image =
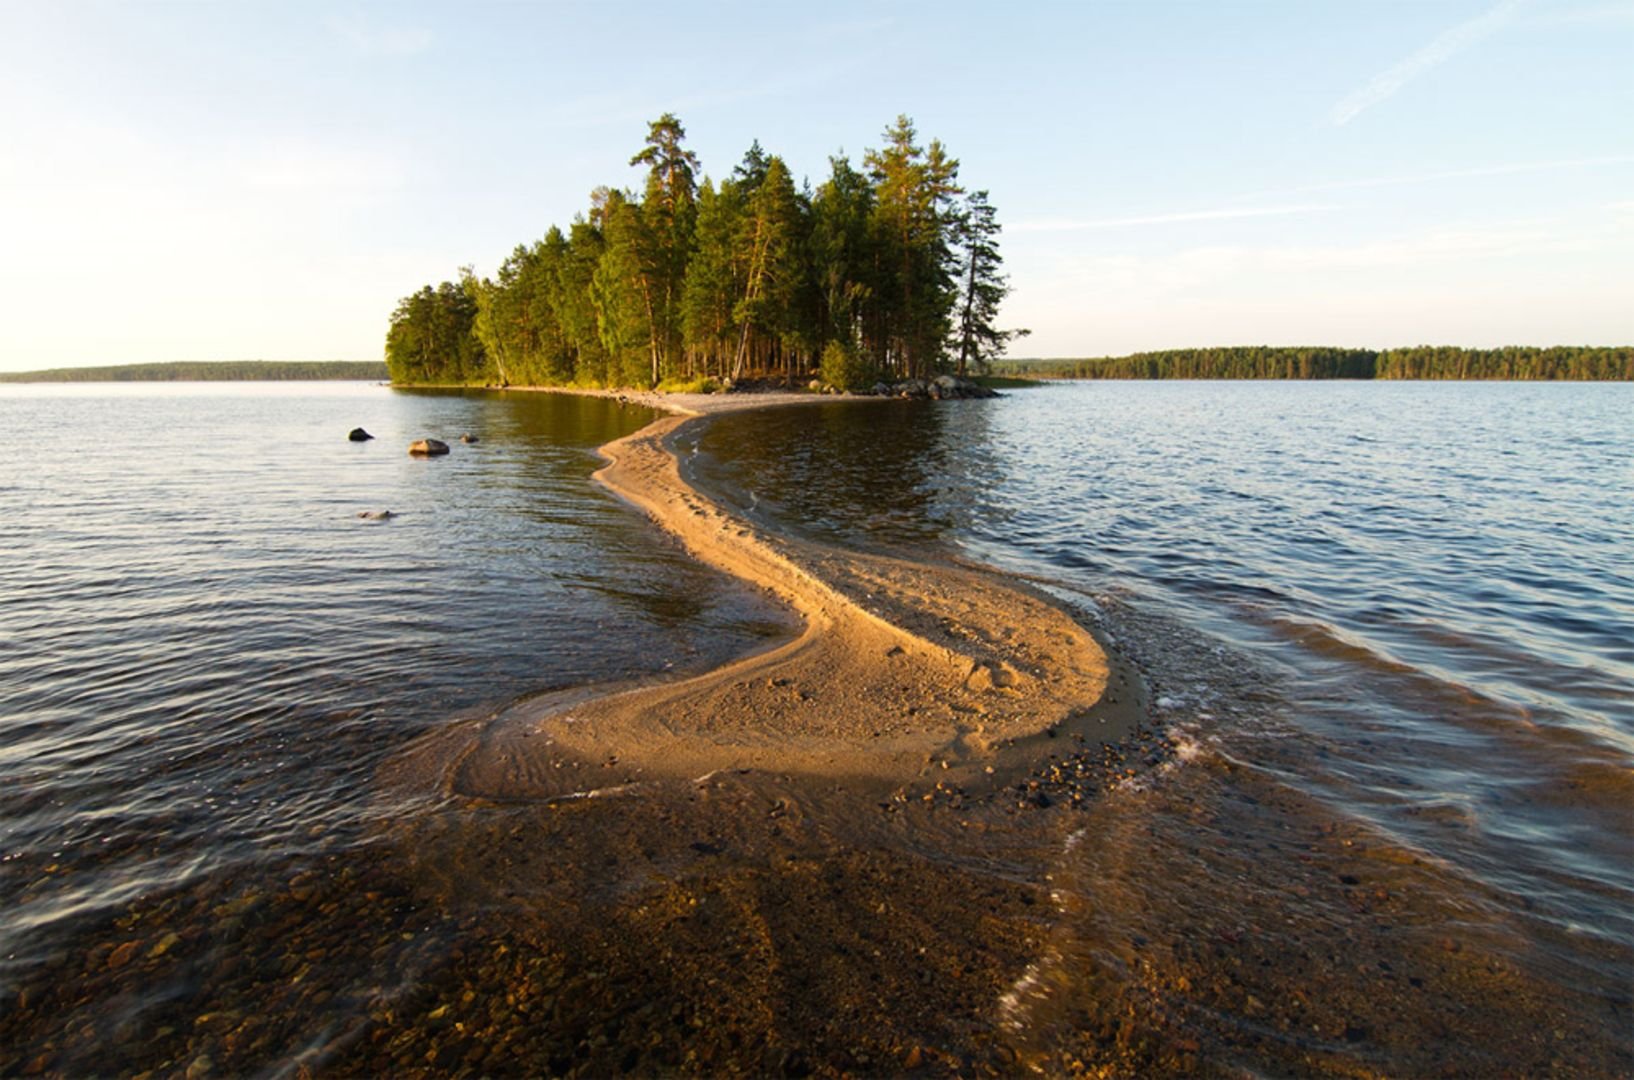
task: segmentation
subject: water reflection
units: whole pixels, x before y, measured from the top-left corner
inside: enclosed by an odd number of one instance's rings
[[[989,436],[992,402],[979,401],[933,404],[908,400],[877,403],[832,402],[766,412],[729,415],[714,422],[701,440],[706,481],[740,511],[767,514],[781,526],[818,539],[902,548],[941,548],[970,521],[972,476],[999,483],[1004,463],[994,454]]]

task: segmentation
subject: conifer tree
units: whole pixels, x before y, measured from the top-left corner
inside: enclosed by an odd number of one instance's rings
[[[998,236],[1001,230],[986,190],[970,194],[955,222],[955,235],[962,260],[959,288],[960,292],[953,350],[957,358],[957,373],[963,377],[969,370],[986,371],[993,360],[1001,357],[1011,339],[1026,334],[1025,330],[1000,331],[995,324],[999,307],[1009,290],[1007,279],[1001,272],[1002,260],[998,250]]]
[[[563,254],[554,268],[554,280],[547,285],[547,297],[570,354],[572,365],[572,381],[594,386],[609,385],[616,381],[610,373],[605,348],[601,342],[592,286],[605,246],[600,229],[582,217],[572,224],[569,236],[565,238],[554,228],[546,239],[547,246],[560,244]]]
[[[786,337],[792,328],[791,311],[803,270],[799,240],[799,206],[792,179],[781,157],[771,156],[764,179],[751,195],[739,236],[738,253],[745,267],[744,292],[733,313],[739,328],[739,343],[731,377],[740,379],[749,354],[752,336],[756,332],[776,339]]]
[[[681,300],[687,264],[692,253],[696,218],[696,171],[699,163],[694,153],[682,147],[686,130],[673,113],[666,113],[650,124],[645,148],[631,158],[630,164],[649,166],[641,208],[642,226],[640,235],[642,271],[645,277],[654,348],[652,378],[654,384],[673,370],[682,348]]]
[[[619,192],[609,192],[601,209],[605,246],[591,283],[591,297],[595,305],[599,338],[608,355],[609,375],[625,385],[651,387],[659,381],[661,352],[655,309],[654,281],[650,266],[643,258],[653,248],[644,234],[643,214]]]
[[[695,248],[684,283],[682,306],[683,337],[688,354],[699,356],[705,374],[726,376],[728,358],[735,358],[736,343],[734,309],[744,290],[735,249],[745,210],[740,187],[730,179],[722,183],[718,192],[707,179],[699,190]]]
[[[916,133],[910,118],[901,115],[885,132],[886,147],[868,153],[864,158],[876,187],[875,219],[880,273],[889,279],[892,295],[881,311],[889,361],[905,376],[924,376],[940,357],[952,298],[951,249],[948,238],[951,202],[961,191],[957,184],[958,161],[947,156],[941,144],[934,139],[926,149],[915,144]]]
[[[843,155],[830,158],[831,176],[818,188],[811,202],[811,244],[812,274],[819,294],[821,331],[828,338],[854,348],[862,343],[865,307],[874,294],[870,226],[875,196],[866,176],[856,171]]]

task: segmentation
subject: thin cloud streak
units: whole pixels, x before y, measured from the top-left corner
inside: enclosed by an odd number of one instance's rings
[[[1328,211],[1337,208],[1329,204],[1300,204],[1302,205],[1247,208],[1227,208],[1088,220],[1054,219],[1016,222],[1006,226],[1006,232],[1053,232],[1095,230],[1195,222],[1290,216]]]
[[[1343,126],[1368,109],[1392,97],[1408,84],[1511,22],[1527,0],[1502,0],[1486,12],[1449,29],[1428,44],[1379,74],[1363,86],[1338,102],[1329,112],[1328,121],[1331,126]]]
[[[1389,177],[1375,177],[1321,183],[1258,193],[1261,197],[1291,195],[1397,186],[1410,186],[1447,180],[1491,177],[1580,168],[1634,164],[1634,153],[1581,158],[1503,164]]]

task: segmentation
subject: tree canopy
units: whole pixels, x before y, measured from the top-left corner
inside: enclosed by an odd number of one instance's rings
[[[1419,346],[1381,351],[1327,347],[1240,346],[1136,353],[1128,356],[1070,360],[1014,360],[1001,365],[1002,373],[1080,379],[1397,379],[1420,380],[1562,380],[1587,381],[1634,380],[1634,347],[1559,346],[1471,349],[1449,346]]]
[[[565,229],[551,227],[540,241],[517,246],[490,278],[463,269],[457,280],[426,286],[399,301],[386,336],[386,357],[393,382],[507,385],[661,386],[753,377],[803,378],[820,369],[845,371],[847,384],[988,367],[1016,332],[997,329],[998,306],[1005,294],[995,212],[982,191],[967,197],[958,180],[960,164],[934,138],[922,147],[912,121],[903,115],[885,130],[883,148],[866,152],[861,170],[842,155],[830,158],[828,175],[815,186],[798,182],[787,161],[753,143],[740,163],[718,182],[703,174],[679,119],[667,113],[654,121],[630,165],[646,169],[640,191],[603,187],[592,193],[590,206]]]
[[[66,368],[14,373],[0,373],[0,382],[118,382],[197,381],[370,380],[386,379],[388,373],[385,365],[378,362],[356,361],[208,361],[204,362],[170,362]]]

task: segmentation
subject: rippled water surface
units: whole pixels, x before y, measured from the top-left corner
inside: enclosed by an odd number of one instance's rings
[[[1019,792],[924,788],[893,802],[783,776],[740,774],[533,806],[451,798],[435,771],[442,743],[525,695],[708,668],[787,631],[766,602],[699,565],[591,480],[598,445],[645,425],[652,413],[601,399],[311,384],[0,388],[10,459],[0,498],[12,548],[0,565],[0,1074],[347,1074],[1018,1074],[1629,1075],[1634,1064],[1634,387],[1623,385],[1095,383],[1016,392],[999,401],[826,403],[726,416],[684,434],[679,447],[706,488],[769,529],[934,560],[973,560],[1031,580],[1071,605],[1138,669],[1151,723],[1138,748],[1062,747]],[[407,442],[431,434],[454,445],[445,459],[410,459]]]
[[[382,756],[428,726],[541,689],[705,666],[760,639],[765,612],[687,558],[637,515],[590,481],[597,445],[645,425],[652,412],[603,400],[551,395],[408,393],[358,383],[9,387],[0,394],[0,421],[12,456],[0,493],[10,549],[0,566],[6,641],[0,667],[0,984],[74,935],[74,918],[108,914],[138,896],[329,848],[393,807],[380,804],[368,781]],[[410,458],[407,443],[431,434],[455,446],[443,459]],[[361,424],[378,438],[353,444],[346,433]]]
[[[924,409],[909,403],[726,417],[703,438],[717,484],[742,508],[834,540],[979,559],[1150,617],[1110,621],[1154,683],[1154,715],[1187,743],[1189,763],[1108,797],[1059,871],[1069,881],[1054,991],[1031,1006],[1029,1037],[1067,1064],[1112,998],[1122,1003],[1143,979],[1171,978],[1205,1047],[1279,1037],[1291,1067],[1317,1067],[1331,1051],[1398,1072],[1570,1065],[1581,1038],[1600,1041],[1585,1060],[1629,1066],[1634,894],[1634,387],[1505,384],[1087,383],[1018,392],[1006,400]],[[1208,954],[1223,939],[1267,968],[1361,964],[1367,971],[1335,994],[1354,1015],[1314,1019],[1315,1004],[1289,1010],[1287,980],[1246,978],[1236,965],[1217,991],[1177,990],[1222,974]],[[1489,1010],[1442,1059],[1408,1050],[1431,1029],[1456,1040],[1460,1016]],[[1471,963],[1492,980],[1476,1006],[1445,986]],[[1550,1028],[1516,1002],[1554,996],[1572,1020]],[[1333,857],[1360,856],[1363,868],[1311,869]],[[1517,1029],[1542,1040],[1518,1047]]]

